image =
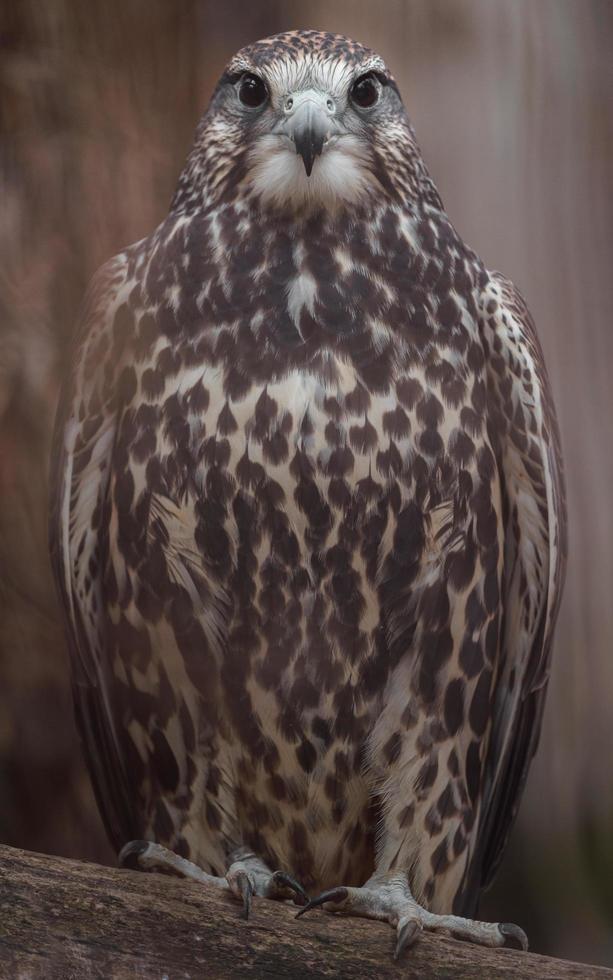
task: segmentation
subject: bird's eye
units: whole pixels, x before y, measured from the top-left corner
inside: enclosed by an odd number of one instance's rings
[[[247,73],[242,76],[239,85],[238,93],[241,101],[244,105],[253,108],[259,107],[265,103],[268,97],[268,92],[265,84],[262,79],[253,74]]]
[[[369,73],[358,78],[351,89],[350,96],[352,101],[360,108],[369,108],[376,104],[379,98],[380,92],[380,87],[374,75]]]

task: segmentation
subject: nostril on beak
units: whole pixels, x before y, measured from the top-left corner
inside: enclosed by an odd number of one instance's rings
[[[277,124],[276,131],[293,140],[296,152],[302,157],[307,177],[311,175],[315,159],[322,154],[325,145],[336,127],[335,116],[337,109],[334,99],[330,94],[313,89],[307,89],[286,94],[283,99],[282,108],[283,119]]]

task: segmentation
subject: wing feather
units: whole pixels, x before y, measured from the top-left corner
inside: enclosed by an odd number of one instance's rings
[[[111,379],[100,371],[101,352],[110,346],[113,321],[127,278],[128,255],[124,253],[111,260],[96,273],[86,295],[71,353],[71,369],[57,412],[51,464],[50,554],[57,588],[66,623],[71,661],[75,713],[100,811],[110,837],[116,846],[136,835],[125,766],[112,712],[107,698],[109,665],[102,569],[106,531],[102,517],[106,503],[111,455],[115,437],[117,412]]]
[[[550,665],[553,633],[562,590],[566,555],[566,506],[559,434],[548,378],[534,324],[523,298],[510,281],[494,272],[482,298],[482,335],[488,363],[488,398],[504,498],[505,546],[502,604],[501,658],[493,708],[492,728],[484,770],[483,792],[479,817],[474,833],[475,843],[458,906],[468,915],[475,911],[480,890],[492,881],[515,819],[530,764],[538,744]]]

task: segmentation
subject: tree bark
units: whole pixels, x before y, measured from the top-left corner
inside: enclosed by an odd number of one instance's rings
[[[296,921],[292,904],[255,900],[249,922],[243,921],[239,904],[225,892],[169,877],[108,868],[0,846],[0,978],[14,980],[108,980],[202,978],[209,980],[284,978],[403,978],[407,980],[471,980],[481,976],[493,980],[572,980],[579,978],[613,980],[612,970],[504,950],[490,950],[439,936],[423,935],[398,963],[392,959],[394,936],[388,925],[316,912]]]

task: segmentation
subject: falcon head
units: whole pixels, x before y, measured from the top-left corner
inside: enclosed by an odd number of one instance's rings
[[[200,126],[185,183],[199,179],[205,182],[209,200],[240,190],[266,207],[301,208],[306,204],[325,205],[361,203],[372,193],[400,194],[423,165],[394,79],[377,53],[346,37],[313,31],[296,31],[277,35],[243,48],[228,64]]]

